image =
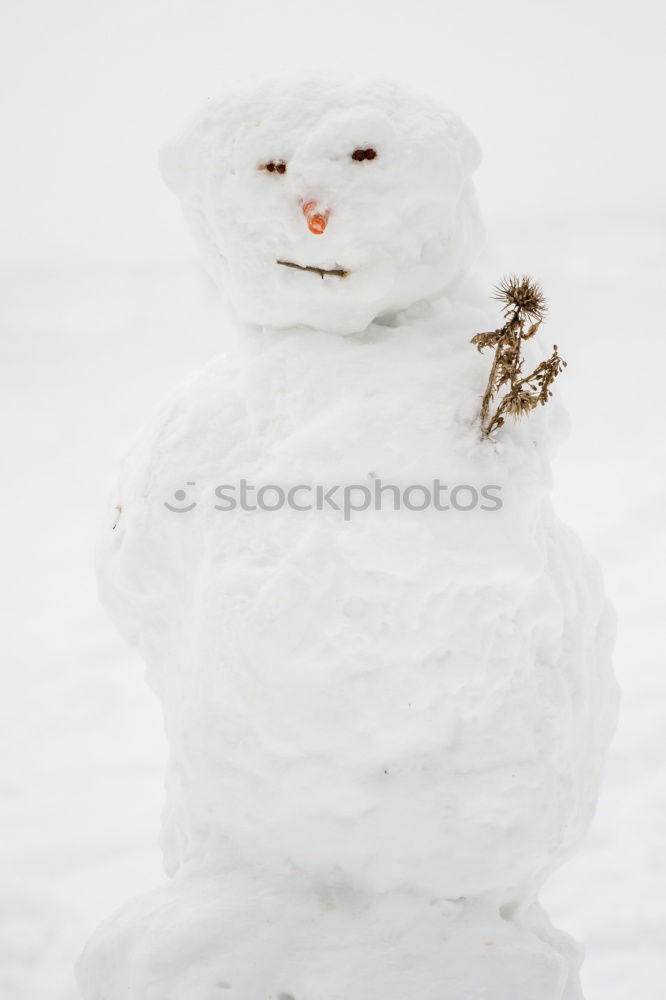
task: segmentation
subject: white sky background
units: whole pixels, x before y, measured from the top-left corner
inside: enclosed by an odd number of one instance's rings
[[[666,273],[665,1],[329,0],[130,2],[5,0],[0,10],[0,387],[3,488],[0,660],[5,692],[0,704],[0,996],[9,1000],[73,1000],[72,962],[101,917],[162,879],[156,842],[165,751],[158,708],[142,681],[139,659],[125,648],[97,605],[91,564],[93,546],[116,463],[135,431],[176,382],[220,349],[220,330],[209,287],[196,276],[190,237],[157,169],[157,149],[199,104],[249,75],[313,69],[390,74],[438,96],[466,119],[485,149],[476,184],[495,255],[494,275],[524,268],[542,280],[551,304],[544,350],[556,340],[570,364],[558,386],[572,417],[572,434],[554,469],[555,503],[600,558],[619,619],[616,665],[625,701],[596,823],[578,856],[550,880],[545,900],[557,923],[587,942],[584,984],[588,1000],[662,1000],[666,969],[666,777],[663,772],[666,693],[663,581],[666,576],[663,301]]]

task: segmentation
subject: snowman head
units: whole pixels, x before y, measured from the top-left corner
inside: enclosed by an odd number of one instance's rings
[[[439,297],[469,266],[481,237],[471,176],[480,159],[478,144],[460,120],[436,103],[382,80],[359,85],[311,79],[297,84],[269,82],[210,104],[160,156],[164,178],[178,197],[213,277],[224,286],[242,320],[273,327],[304,326],[341,333],[362,331],[377,317],[386,317],[415,303]]]

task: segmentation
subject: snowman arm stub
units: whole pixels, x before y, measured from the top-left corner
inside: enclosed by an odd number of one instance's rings
[[[164,404],[138,435],[123,461],[110,497],[112,512],[111,524],[106,517],[99,535],[96,550],[96,572],[100,597],[122,635],[132,645],[141,645],[141,634],[150,622],[157,621],[162,587],[159,571],[159,547],[149,515],[151,506],[153,473],[160,460],[160,443],[178,409],[178,397]]]
[[[199,401],[206,396],[206,384],[213,377],[219,389],[219,374],[225,363],[224,357],[217,357],[183,383],[160,407],[139,433],[122,462],[116,482],[109,499],[109,512],[99,534],[96,550],[96,570],[100,597],[122,635],[131,644],[145,651],[147,635],[163,634],[165,643],[177,624],[179,573],[186,560],[192,534],[177,530],[191,514],[170,513],[169,500],[178,510],[180,496],[189,490],[186,508],[193,491],[189,485],[197,441],[202,437],[202,429],[211,418]],[[229,410],[236,410],[236,400],[220,400],[218,394],[217,401],[221,421],[229,420]]]

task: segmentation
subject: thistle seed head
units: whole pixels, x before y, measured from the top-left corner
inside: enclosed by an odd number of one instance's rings
[[[547,309],[547,304],[540,285],[528,276],[519,277],[515,276],[507,276],[494,288],[494,298],[504,303],[504,313],[515,309],[524,317],[539,322],[543,319]]]

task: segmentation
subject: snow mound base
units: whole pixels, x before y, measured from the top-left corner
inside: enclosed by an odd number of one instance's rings
[[[517,1000],[581,1000],[577,974],[581,956],[572,940],[554,930],[536,903],[505,920],[492,900],[426,900],[406,889],[375,896],[356,891],[341,881],[317,887],[294,875],[279,885],[263,877],[243,878],[238,872],[221,879],[206,868],[179,873],[168,885],[131,904],[99,930],[91,959],[84,955],[79,972],[84,995],[98,997],[140,997],[144,1000],[216,1000],[220,998],[266,997],[272,1000],[337,999],[342,996],[399,1000],[411,995],[426,1000]]]

